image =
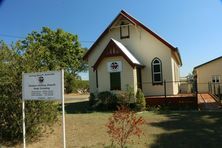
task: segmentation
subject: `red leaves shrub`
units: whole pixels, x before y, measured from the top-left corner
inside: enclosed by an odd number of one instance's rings
[[[107,132],[111,138],[113,143],[114,142],[115,142],[123,148],[132,136],[137,136],[139,139],[143,132],[140,127],[140,126],[144,124],[144,119],[141,117],[137,117],[135,112],[134,111],[130,111],[128,107],[123,106],[119,106],[117,111],[113,113],[113,115],[107,120],[109,120],[106,126],[108,128]]]

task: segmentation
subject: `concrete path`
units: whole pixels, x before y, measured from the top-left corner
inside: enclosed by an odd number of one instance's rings
[[[202,94],[198,94],[198,106],[200,110],[217,110],[222,109],[221,106],[222,105],[217,102],[216,101],[212,96],[207,93],[200,93]]]

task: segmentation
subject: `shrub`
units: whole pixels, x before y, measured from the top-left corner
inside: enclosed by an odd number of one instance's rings
[[[46,61],[43,60],[43,56],[50,54],[40,50],[47,49],[43,46],[40,46],[35,39],[30,36],[25,39],[29,39],[35,43],[25,42],[18,42],[10,48],[5,45],[0,41],[0,143],[14,144],[22,141],[23,134],[22,123],[22,72],[33,72],[53,70],[58,70],[65,67],[63,64],[60,68],[54,60],[52,63],[56,63],[57,67],[47,66]],[[44,132],[45,127],[49,127],[57,121],[58,117],[58,110],[59,104],[54,102],[42,101],[25,101],[26,125],[26,137],[27,142],[35,140]],[[47,59],[50,60],[49,56]],[[38,39],[42,41],[39,37]],[[32,47],[28,45],[33,45]]]
[[[109,91],[103,91],[105,92],[101,92],[97,95],[98,99],[99,104],[98,102],[97,104],[99,105],[97,105],[97,109],[106,110],[115,110],[117,106],[117,99],[116,95]]]
[[[123,148],[130,139],[132,136],[136,136],[140,138],[140,137],[143,133],[140,127],[140,126],[144,124],[144,119],[141,117],[137,117],[135,113],[135,112],[129,110],[129,108],[125,106],[120,106],[117,111],[113,113],[113,115],[107,120],[109,120],[106,126],[108,128],[107,132],[111,138],[113,144],[113,142],[116,142],[122,148]]]
[[[127,106],[131,106],[130,102],[136,100],[134,93],[134,91],[133,87],[129,86],[131,85],[126,85],[126,91],[121,91],[117,93],[116,92],[117,100],[118,104],[121,105]]]
[[[121,105],[128,106],[129,102],[129,100],[128,96],[125,92],[121,92],[116,94],[117,100],[118,105]]]
[[[146,101],[143,93],[142,90],[138,88],[136,96],[137,100],[136,98],[136,109],[140,111],[145,110],[146,106]]]
[[[134,94],[134,90],[132,86],[128,85],[126,85],[126,93],[125,91],[126,99],[128,100],[128,104],[131,100],[135,100],[136,99]]]
[[[6,80],[7,82],[5,83],[1,81],[0,86],[0,143],[6,143],[10,142],[11,144],[16,143],[22,141],[23,132],[22,129],[22,103],[21,96],[22,98],[21,89],[21,74],[19,75],[20,74],[13,75],[8,73],[9,76],[10,74],[10,78]],[[58,113],[58,104],[53,102],[39,101],[26,101],[25,103],[26,109],[25,107],[26,119],[26,130],[27,142],[31,141],[36,140],[39,136],[44,131],[45,127],[50,126],[57,121]],[[10,79],[13,80],[10,83]]]
[[[96,102],[96,97],[94,93],[90,93],[89,100],[89,105],[92,107]]]

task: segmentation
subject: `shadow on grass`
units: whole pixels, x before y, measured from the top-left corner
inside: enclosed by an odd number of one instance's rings
[[[169,148],[175,147],[180,148],[209,148],[209,147],[213,148],[213,147],[217,148],[222,146],[222,112],[218,111],[210,112],[204,111],[206,112],[199,112],[197,111],[193,112],[189,111],[191,112],[176,112],[160,113],[158,114],[163,114],[169,118],[168,120],[164,120],[164,121],[149,123],[148,124],[152,126],[164,129],[166,131],[162,134],[159,134],[155,135],[155,142],[147,147],[156,148],[162,148],[160,147]]]
[[[85,113],[89,113],[93,112],[89,110],[89,101],[83,101],[81,102],[66,103],[65,104],[65,110],[67,114],[72,114]]]
[[[100,109],[92,109],[89,104],[89,101],[82,101],[80,102],[75,102],[69,103],[65,103],[65,110],[66,114],[75,114],[90,113],[97,112],[106,113],[110,113],[114,112],[112,110]],[[61,111],[61,108],[58,110]]]

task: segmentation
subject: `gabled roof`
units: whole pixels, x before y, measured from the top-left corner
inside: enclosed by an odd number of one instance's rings
[[[122,16],[123,17],[127,20],[134,24],[138,25],[139,26],[149,33],[153,35],[153,36],[164,44],[168,47],[174,52],[178,55],[176,56],[178,61],[179,65],[182,65],[182,62],[180,54],[178,49],[174,47],[166,41],[159,36],[144,25],[140,22],[131,16],[126,12],[122,10],[121,11],[111,23],[99,37],[95,42],[90,48],[84,56],[84,60],[88,60],[87,59],[90,54],[94,49],[95,47],[99,42],[109,31],[111,27],[116,21],[118,18]]]
[[[137,65],[141,65],[141,64],[130,52],[123,44],[116,40],[112,38],[111,39],[119,48],[129,59],[132,63]]]
[[[219,57],[212,60],[202,64],[195,67],[193,68],[196,69],[203,66],[215,61],[221,59],[222,57],[222,56]]]
[[[93,67],[95,71],[95,68],[96,70],[98,66],[105,57],[119,56],[123,56],[124,59],[133,67],[137,66],[142,67],[144,67],[132,54],[123,44],[116,40],[111,38],[111,39],[104,50],[103,51],[102,53],[97,60]]]

